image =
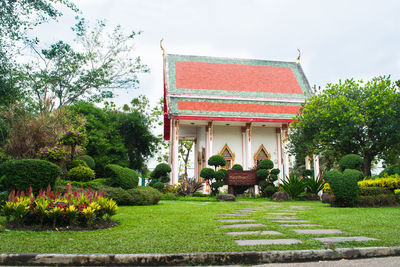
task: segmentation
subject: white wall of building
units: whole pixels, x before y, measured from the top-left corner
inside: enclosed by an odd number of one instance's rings
[[[225,126],[214,126],[214,133],[213,137],[214,142],[213,147],[213,155],[221,153],[220,152],[226,143],[235,155],[235,160],[233,164],[239,164],[243,165],[242,146],[242,134],[241,127]]]
[[[278,163],[277,155],[276,128],[260,127],[253,127],[252,132],[252,141],[251,150],[252,160],[254,159],[254,155],[258,150],[261,144],[263,144],[266,149],[271,156],[271,160],[273,161],[275,167],[277,167]]]

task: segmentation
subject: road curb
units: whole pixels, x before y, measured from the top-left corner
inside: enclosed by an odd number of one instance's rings
[[[220,252],[186,253],[154,254],[52,254],[30,253],[0,253],[0,265],[83,265],[90,266],[97,265],[121,266],[125,265],[146,266],[196,265],[224,265],[241,264],[245,265],[254,264],[274,263],[297,262],[329,260],[351,259],[377,257],[400,256],[400,247],[366,247],[362,248],[344,248],[317,250],[298,250],[276,251],[257,251],[235,252]]]

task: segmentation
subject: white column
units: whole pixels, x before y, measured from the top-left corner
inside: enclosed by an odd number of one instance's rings
[[[199,181],[198,172],[199,174],[199,165],[198,167],[199,163],[198,150],[198,143],[196,138],[194,141],[194,179],[197,181]]]
[[[305,169],[307,170],[311,170],[311,158],[308,156],[306,156],[305,161]]]
[[[282,146],[281,150],[282,148],[283,162],[284,176],[285,180],[289,175],[289,156],[286,148],[287,140],[288,130],[287,126],[282,128],[283,131],[281,135],[283,139]]]
[[[213,123],[209,121],[208,126],[206,126],[206,146],[206,156],[207,154],[206,160],[208,166],[208,160],[213,154]]]
[[[242,166],[244,170],[245,170],[249,169],[247,167],[246,153],[246,128],[244,127],[242,127]]]
[[[282,141],[281,140],[281,128],[276,128],[276,136],[277,154],[277,166],[274,168],[278,168],[280,171],[279,175],[278,176],[278,182],[282,181],[284,177],[284,171],[282,167],[282,156],[281,145]]]
[[[246,125],[246,145],[246,155],[247,169],[249,169],[253,168],[253,163],[251,155],[251,142],[252,124],[250,123]]]
[[[179,169],[178,151],[179,145],[179,120],[172,120],[171,123],[172,133],[170,143],[170,161],[172,171],[171,172],[171,184],[174,185],[178,183]]]
[[[315,178],[319,177],[320,173],[319,157],[318,155],[313,155],[314,165],[314,176]]]

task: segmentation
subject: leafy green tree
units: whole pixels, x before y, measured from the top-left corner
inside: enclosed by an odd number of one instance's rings
[[[333,84],[327,84],[326,89],[318,95],[311,98],[302,108],[302,113],[297,115],[293,123],[289,137],[289,149],[292,154],[303,153],[310,155],[331,150],[337,155],[337,159],[346,154],[360,154],[363,158],[363,174],[370,178],[372,161],[376,158],[383,158],[386,153],[392,152],[392,147],[400,147],[400,106],[399,81],[395,83],[391,81],[390,77],[380,76],[366,82],[350,79]]]
[[[22,87],[20,84],[19,74],[16,68],[16,64],[13,58],[20,53],[19,48],[24,44],[37,42],[37,40],[28,38],[26,34],[36,26],[50,20],[54,20],[63,14],[55,6],[61,4],[77,12],[76,6],[67,0],[0,0],[0,88],[0,105],[7,105],[17,100],[22,97]]]
[[[86,154],[94,158],[96,163],[95,170],[98,177],[105,177],[105,166],[109,164],[116,164],[136,170],[141,170],[144,166],[146,159],[153,155],[154,147],[157,140],[154,135],[151,134],[146,117],[137,112],[124,113],[120,111],[107,109],[101,109],[90,103],[80,102],[69,107],[77,114],[81,114],[85,116],[86,124],[85,131],[88,141],[86,148]]]
[[[139,84],[138,73],[147,72],[148,68],[142,63],[140,57],[134,55],[134,40],[141,32],[125,34],[119,25],[110,32],[101,20],[95,27],[91,28],[84,19],[80,19],[73,29],[76,34],[75,45],[59,41],[48,48],[40,51],[32,46],[37,55],[35,62],[39,60],[39,64],[32,62],[25,65],[25,85],[36,101],[39,110],[44,113],[46,101],[56,102],[58,107],[75,103],[80,100],[86,100],[98,102],[102,100],[113,96],[112,90],[117,88],[134,89]]]

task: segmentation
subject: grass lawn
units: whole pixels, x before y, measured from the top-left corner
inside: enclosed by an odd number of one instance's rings
[[[185,252],[208,252],[258,250],[315,249],[325,248],[320,242],[314,240],[308,235],[300,235],[263,217],[266,212],[297,211],[296,206],[306,207],[304,212],[298,212],[298,217],[325,226],[322,228],[334,228],[342,230],[347,233],[335,236],[365,236],[380,239],[376,241],[339,243],[335,247],[388,246],[400,246],[400,208],[332,208],[320,202],[303,201],[282,203],[262,201],[211,202],[189,201],[162,201],[156,206],[142,206],[120,207],[118,214],[113,218],[121,222],[120,226],[104,230],[73,232],[74,231],[56,232],[51,231],[41,232],[17,231],[8,231],[0,232],[0,252],[77,253],[162,253]],[[258,230],[275,230],[284,234],[277,236],[230,236],[225,233],[231,231],[243,231],[243,229],[222,229],[217,226],[225,223],[215,221],[219,213],[228,213],[243,208],[260,208],[257,212],[251,213],[251,217],[266,226]],[[238,239],[253,239],[269,238],[295,238],[304,242],[300,244],[288,245],[238,246],[233,240]],[[252,228],[244,230],[257,230]],[[0,218],[4,222],[5,218]]]

